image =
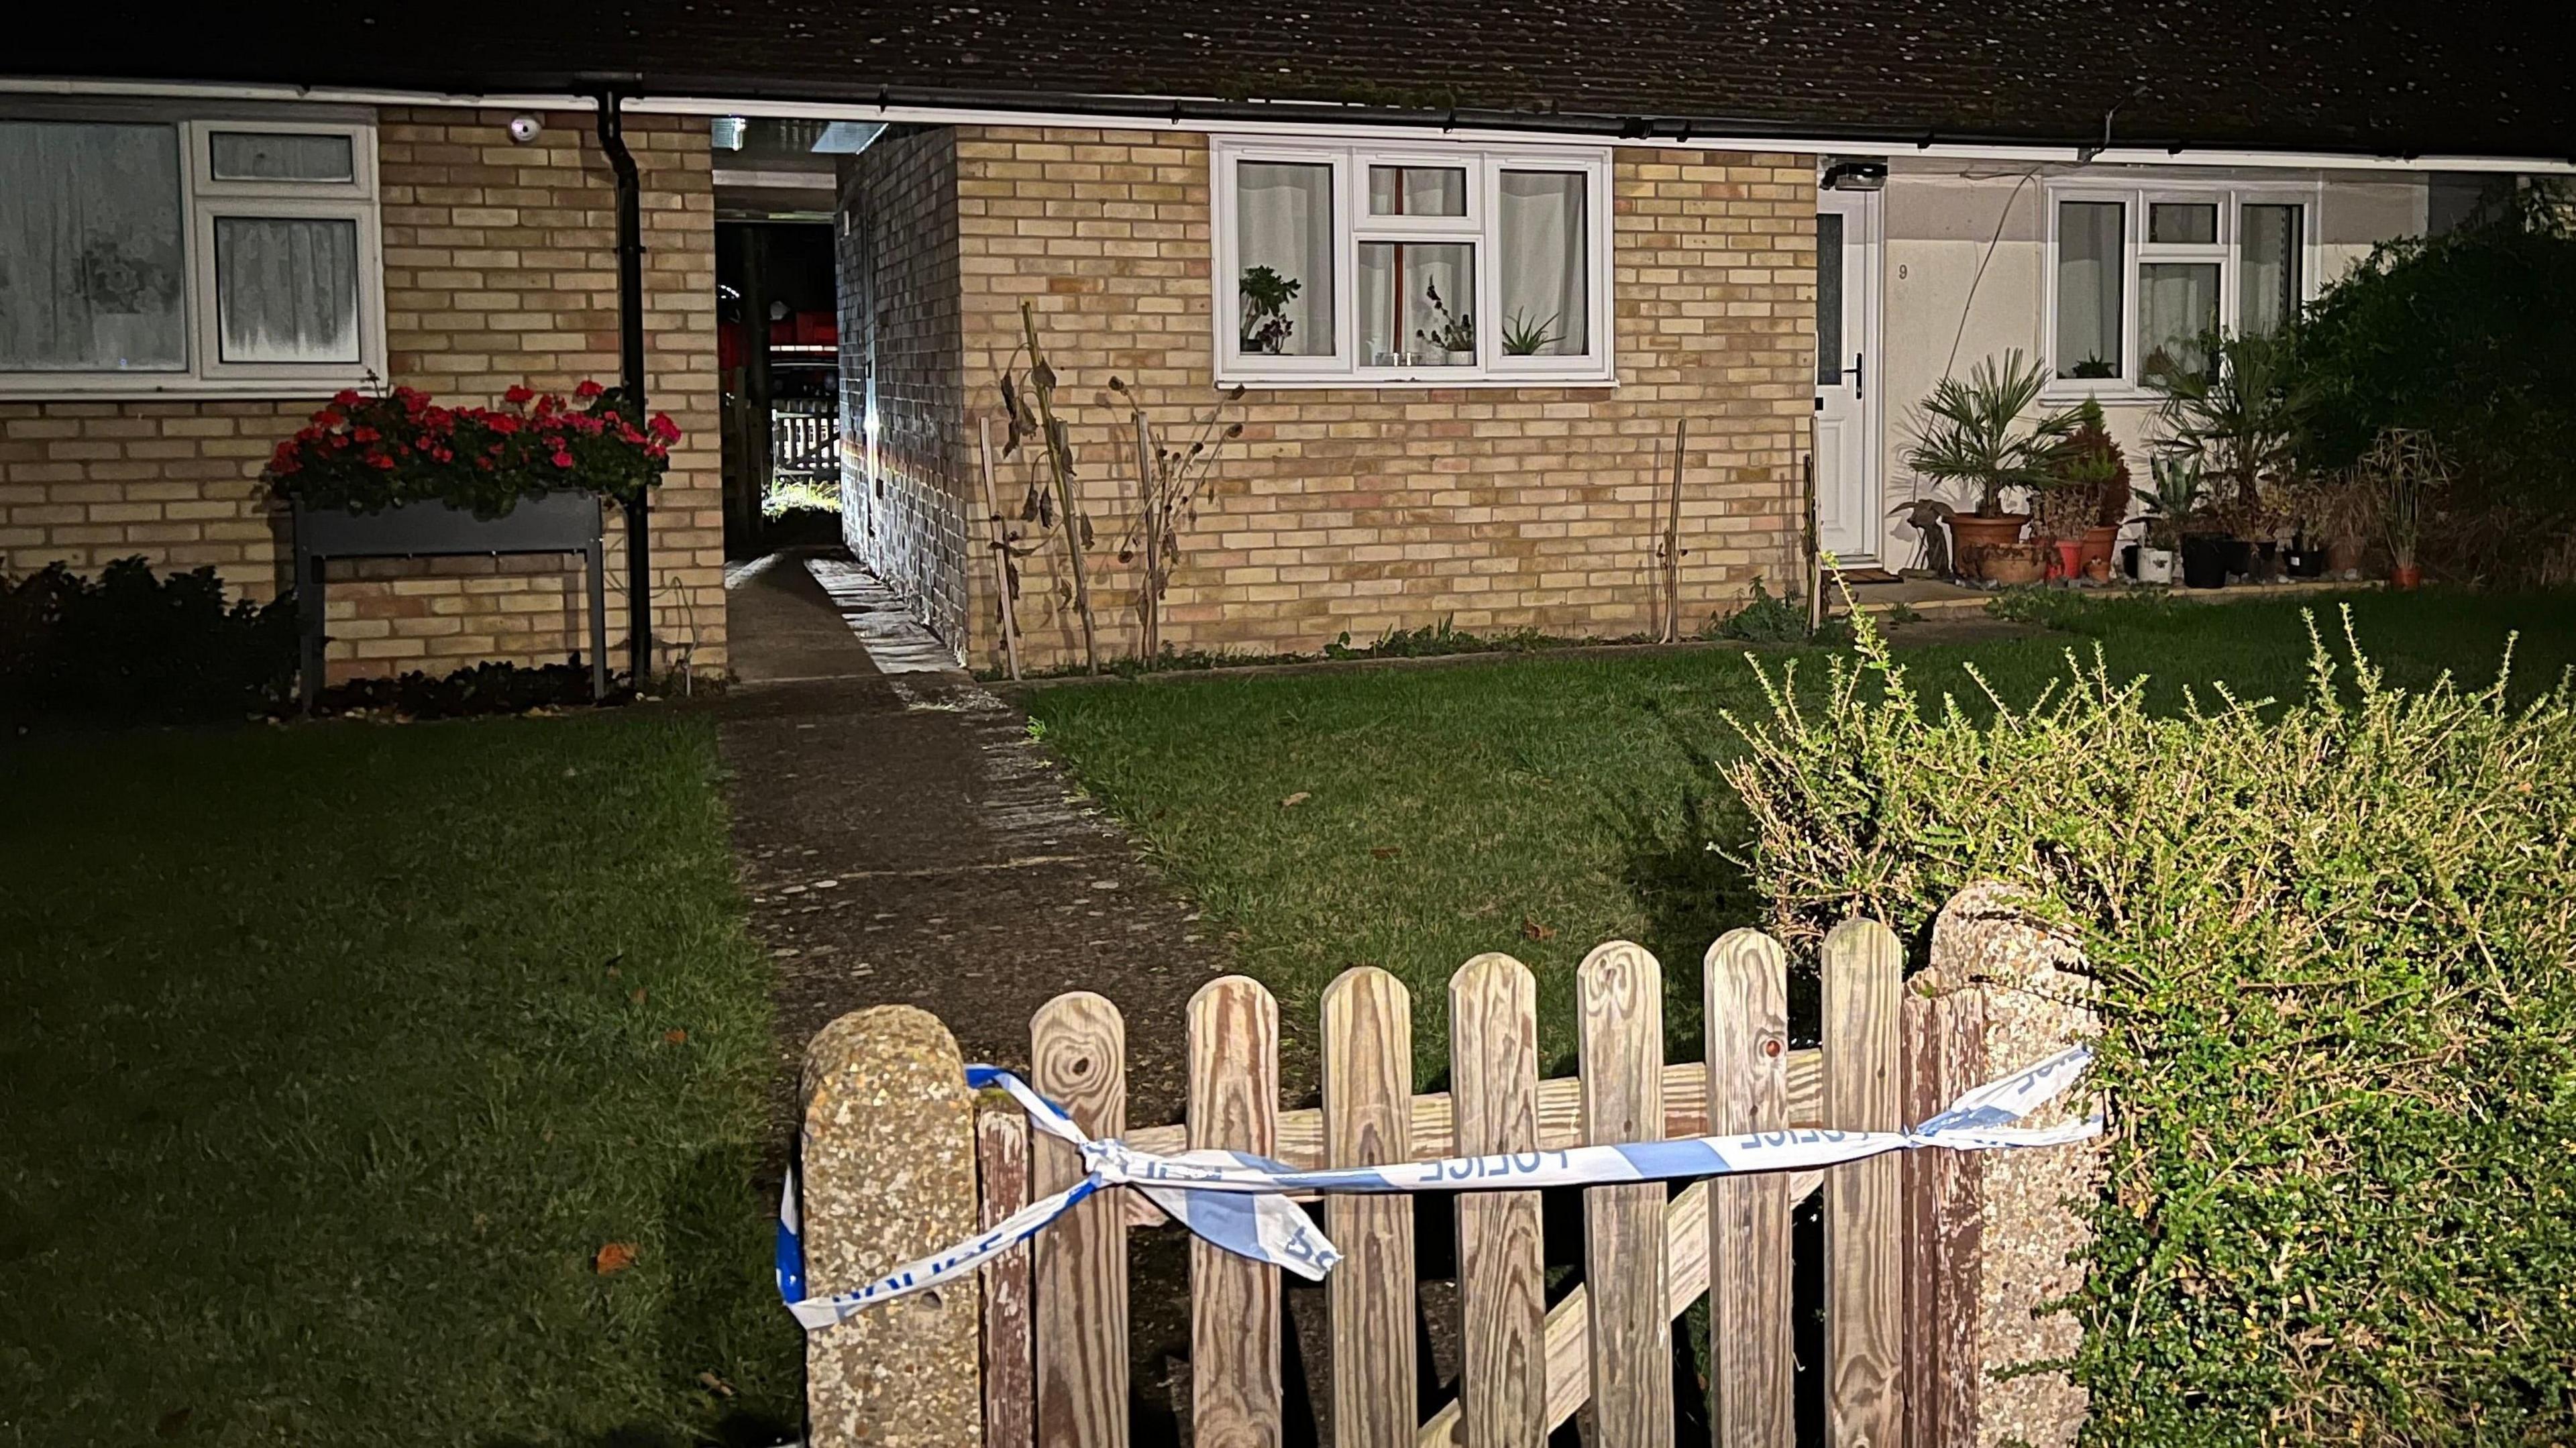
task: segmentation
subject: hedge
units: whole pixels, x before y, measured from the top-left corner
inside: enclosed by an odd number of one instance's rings
[[[2338,651],[2318,642],[2306,699],[2260,704],[2208,689],[2180,717],[2152,717],[2137,685],[2069,656],[2069,678],[2027,707],[1919,698],[1867,624],[1858,663],[1835,666],[1819,699],[1769,675],[1774,717],[1739,725],[1751,749],[1726,772],[1757,823],[1747,863],[1785,935],[1809,937],[1856,910],[1915,933],[1965,884],[1998,879],[2026,894],[2035,917],[2079,936],[2101,987],[2100,1075],[2115,1116],[2083,1288],[2066,1304],[2086,1330],[2068,1370],[2092,1397],[2089,1443],[2576,1443],[2576,732],[2576,695],[2567,679],[2525,705],[2445,680],[2417,693],[2387,686],[2350,637]]]

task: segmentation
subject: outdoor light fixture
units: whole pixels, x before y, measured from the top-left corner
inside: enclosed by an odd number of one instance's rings
[[[526,145],[536,140],[543,130],[543,123],[540,117],[530,113],[521,113],[511,117],[506,126],[507,133],[514,144]]]
[[[1884,189],[1887,177],[1887,165],[1880,160],[1835,160],[1828,164],[1821,182],[1822,189],[1859,192],[1879,191]]]

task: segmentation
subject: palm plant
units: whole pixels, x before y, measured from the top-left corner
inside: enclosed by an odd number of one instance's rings
[[[2296,472],[2309,398],[2294,366],[2289,346],[2281,337],[2212,331],[2197,343],[2208,359],[2206,368],[2156,370],[2146,381],[2164,396],[2157,417],[2159,451],[2191,460],[2216,489],[2215,505],[2241,519],[2262,517]]]
[[[1972,366],[1966,379],[1943,377],[1919,405],[1906,462],[1916,473],[1937,483],[1959,483],[1977,490],[1979,517],[2001,516],[2004,489],[2043,487],[2051,480],[2058,450],[2073,429],[2072,413],[2050,414],[2025,423],[2046,383],[2046,373],[2016,348],[2001,359],[1987,358]]]

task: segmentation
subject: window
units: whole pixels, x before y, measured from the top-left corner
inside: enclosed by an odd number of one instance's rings
[[[372,129],[357,121],[201,120],[142,111],[0,117],[0,395],[166,392],[299,392],[344,385],[385,369]]]
[[[1352,148],[1289,148],[1220,141],[1216,148],[1219,379],[1277,384],[1609,381],[1606,155],[1597,151],[1389,153]]]
[[[2068,189],[2052,193],[2049,339],[2053,371],[2062,391],[2132,391],[2161,373],[2196,371],[2209,365],[2202,340],[2213,331],[2264,333],[2279,330],[2305,301],[2308,199],[2210,189],[2112,192]]]

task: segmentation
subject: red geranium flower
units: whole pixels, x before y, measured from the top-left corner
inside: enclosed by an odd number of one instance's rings
[[[532,389],[522,384],[512,384],[503,394],[505,402],[512,405],[524,405],[537,396]]]
[[[653,437],[667,444],[678,441],[682,435],[680,429],[666,414],[656,413],[647,422],[647,429]]]
[[[586,401],[599,397],[605,389],[596,380],[584,379],[574,389],[574,397]]]
[[[353,389],[344,389],[334,394],[332,401],[343,407],[354,407],[362,401],[361,395]]]

